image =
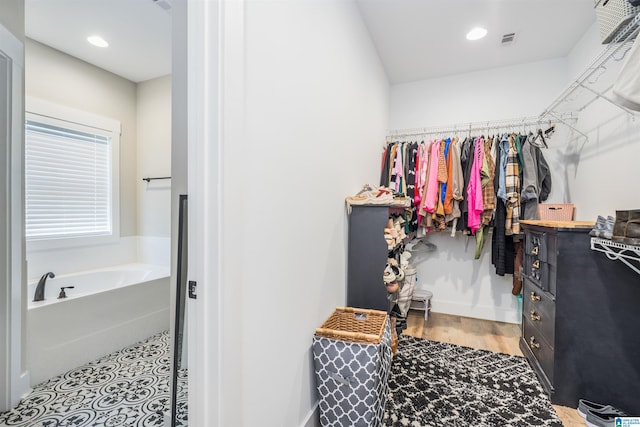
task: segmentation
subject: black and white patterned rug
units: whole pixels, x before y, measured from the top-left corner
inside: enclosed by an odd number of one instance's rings
[[[488,427],[505,426],[537,426],[562,427],[561,423],[541,385],[525,358],[401,335],[396,354],[393,358],[389,383],[390,388],[382,425],[419,427],[428,426],[484,426]]]
[[[40,384],[12,410],[0,414],[0,426],[25,427],[72,427],[164,426],[163,412],[170,410],[170,336],[165,332],[153,336],[144,341],[70,371]],[[187,426],[187,369],[178,372],[178,425]]]

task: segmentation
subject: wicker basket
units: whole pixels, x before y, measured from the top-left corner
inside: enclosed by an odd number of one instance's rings
[[[595,8],[602,44],[606,44],[612,41],[618,33],[620,29],[630,21],[639,11],[640,7],[631,5],[628,0],[599,0],[596,5]]]
[[[379,344],[383,336],[387,315],[384,311],[351,308],[347,307],[337,307],[328,319],[314,332],[318,336],[333,339],[358,343]]]
[[[567,221],[572,221],[574,213],[574,204],[539,204],[538,209],[539,219],[542,220]]]

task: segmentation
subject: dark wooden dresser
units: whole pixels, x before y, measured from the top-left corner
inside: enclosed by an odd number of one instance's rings
[[[581,398],[618,407],[634,415],[640,415],[640,276],[621,262],[609,260],[605,254],[590,249],[590,231],[593,223],[540,221],[523,221],[522,226],[525,237],[523,273],[523,301],[521,349],[554,403],[575,408]]]

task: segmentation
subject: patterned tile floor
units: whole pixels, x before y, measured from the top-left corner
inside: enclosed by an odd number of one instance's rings
[[[137,344],[116,352],[40,384],[11,411],[0,414],[0,426],[33,427],[72,427],[164,426],[163,413],[170,409],[170,336],[165,332],[153,336]],[[187,427],[187,371],[182,369],[179,373],[178,386],[178,425]]]

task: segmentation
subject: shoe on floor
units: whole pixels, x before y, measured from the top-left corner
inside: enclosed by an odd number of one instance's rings
[[[616,418],[623,416],[616,413],[604,413],[594,412],[590,410],[587,413],[586,422],[587,426],[592,427],[614,427],[616,426],[615,422]]]
[[[596,413],[606,413],[617,414],[620,416],[625,416],[626,414],[621,410],[610,405],[606,404],[601,404],[583,399],[580,399],[578,403],[578,407],[577,409],[578,413],[581,417],[586,419],[587,415],[590,411]]]

